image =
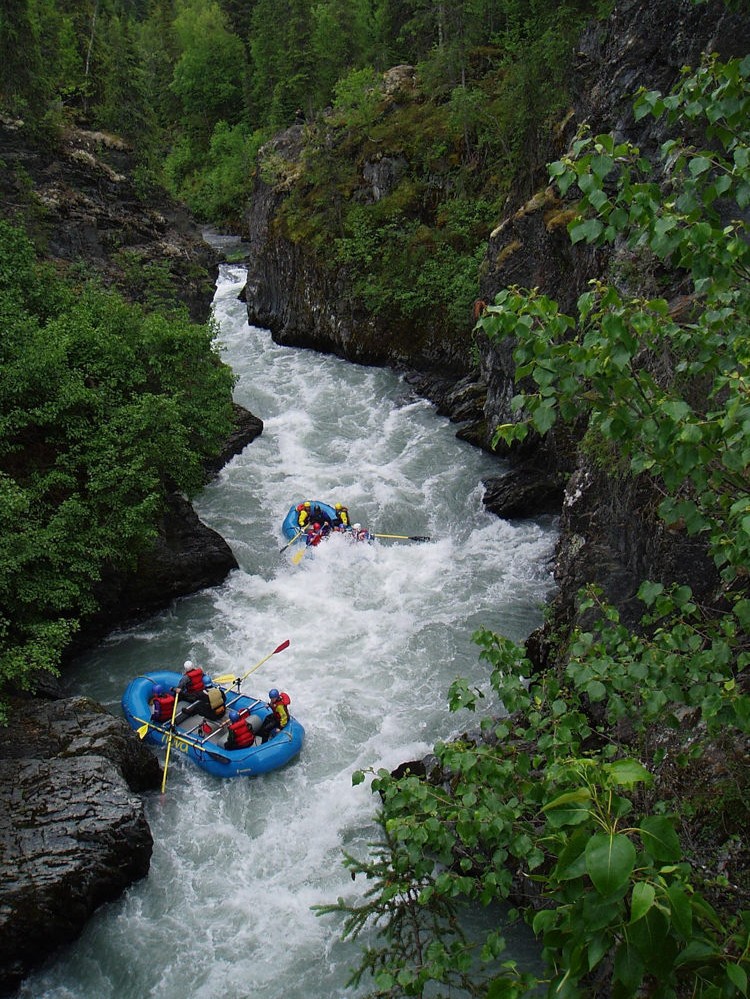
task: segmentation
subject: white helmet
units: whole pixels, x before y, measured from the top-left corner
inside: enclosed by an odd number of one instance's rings
[[[358,532],[361,528],[361,524],[357,523],[353,525],[353,530],[357,530]]]
[[[190,670],[194,668],[194,663],[190,660],[186,660],[183,667],[184,671],[186,671]]]

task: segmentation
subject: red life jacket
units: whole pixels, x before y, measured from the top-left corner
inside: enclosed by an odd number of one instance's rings
[[[255,737],[255,733],[246,718],[241,718],[229,725],[229,730],[227,740],[227,748],[240,749],[253,745]]]
[[[192,668],[183,675],[189,679],[185,688],[185,693],[189,694],[196,695],[204,690],[203,671],[198,668]]]
[[[171,692],[166,694],[157,695],[153,698],[152,719],[158,722],[170,721],[174,707],[175,697]]]

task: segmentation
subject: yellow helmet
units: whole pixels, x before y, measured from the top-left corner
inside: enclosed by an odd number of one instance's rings
[[[339,502],[336,503],[335,504],[335,509],[338,510],[344,509],[341,503]]]
[[[311,505],[310,501],[305,501],[304,503],[304,507],[307,509],[308,509],[312,506]]]

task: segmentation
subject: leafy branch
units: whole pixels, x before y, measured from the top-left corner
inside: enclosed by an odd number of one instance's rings
[[[746,885],[725,886],[720,911],[709,898],[714,886],[690,851],[690,802],[669,788],[670,767],[685,774],[709,747],[746,745],[750,724],[747,568],[750,563],[750,399],[748,391],[750,234],[745,221],[750,195],[750,59],[722,64],[712,57],[668,95],[641,93],[635,115],[655,114],[703,128],[705,150],[674,138],[665,143],[658,174],[633,145],[582,131],[568,156],[549,168],[562,193],[577,198],[579,214],[568,226],[572,242],[615,243],[649,254],[692,286],[686,309],[677,315],[666,300],[633,297],[626,289],[599,282],[579,299],[576,316],[568,316],[538,290],[504,289],[477,323],[492,340],[513,339],[518,393],[512,404],[517,421],[498,428],[498,439],[521,441],[531,430],[544,435],[559,421],[586,420],[589,434],[607,442],[636,476],[647,474],[662,497],[659,511],[666,524],[704,538],[720,574],[720,589],[711,605],[699,605],[689,587],[644,581],[637,593],[645,608],[638,631],[629,630],[595,587],[579,594],[577,624],[559,641],[554,666],[538,674],[520,647],[485,629],[474,636],[504,714],[481,719],[481,735],[438,744],[427,778],[376,773],[371,786],[382,797],[386,847],[356,870],[377,880],[367,909],[340,899],[338,909],[361,927],[369,916],[383,918],[362,968],[376,971],[376,996],[438,994],[467,955],[446,950],[452,929],[433,922],[431,944],[426,944],[425,926],[400,922],[407,939],[389,934],[394,885],[405,905],[502,905],[507,916],[486,931],[467,992],[499,999],[539,991],[555,999],[602,995],[718,998],[748,995],[750,912]],[[540,940],[547,971],[522,970],[503,959],[505,924],[522,914]],[[748,827],[747,779],[738,774],[736,789],[714,788],[713,810]],[[452,709],[475,711],[483,692],[458,679],[448,695]]]

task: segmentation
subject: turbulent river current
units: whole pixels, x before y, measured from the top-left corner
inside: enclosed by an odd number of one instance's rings
[[[457,675],[479,683],[487,671],[470,636],[482,625],[521,640],[541,621],[541,605],[551,585],[550,561],[555,538],[554,520],[504,521],[484,511],[481,480],[502,470],[492,457],[455,438],[455,428],[390,371],[358,366],[313,352],[276,346],[268,331],[248,326],[246,310],[238,298],[246,277],[242,266],[222,265],[214,305],[223,356],[239,376],[234,398],[265,422],[263,433],[224,469],[193,503],[202,520],[228,540],[240,565],[220,586],[181,600],[142,624],[115,634],[77,664],[67,681],[71,692],[86,692],[120,716],[120,696],[131,677],[153,668],[178,668],[190,657],[212,674],[244,673],[288,638],[291,643],[246,679],[243,689],[262,698],[273,685],[285,690],[308,735],[299,760],[282,770],[253,780],[212,778],[173,753],[165,792],[147,795],[146,808],[155,843],[150,873],[117,901],[98,910],[79,940],[23,983],[18,999],[324,999],[362,995],[344,987],[359,955],[360,942],[342,942],[336,917],[315,915],[313,905],[360,897],[365,888],[342,865],[342,849],[363,857],[377,832],[373,822],[377,804],[368,782],[354,787],[350,776],[358,768],[391,768],[427,754],[434,742],[477,723],[449,713],[446,692]],[[430,536],[428,543],[388,539],[353,546],[333,537],[295,565],[282,548],[281,523],[290,505],[305,498],[346,502],[354,520],[384,534]],[[517,959],[529,945],[521,935],[509,943]]]

